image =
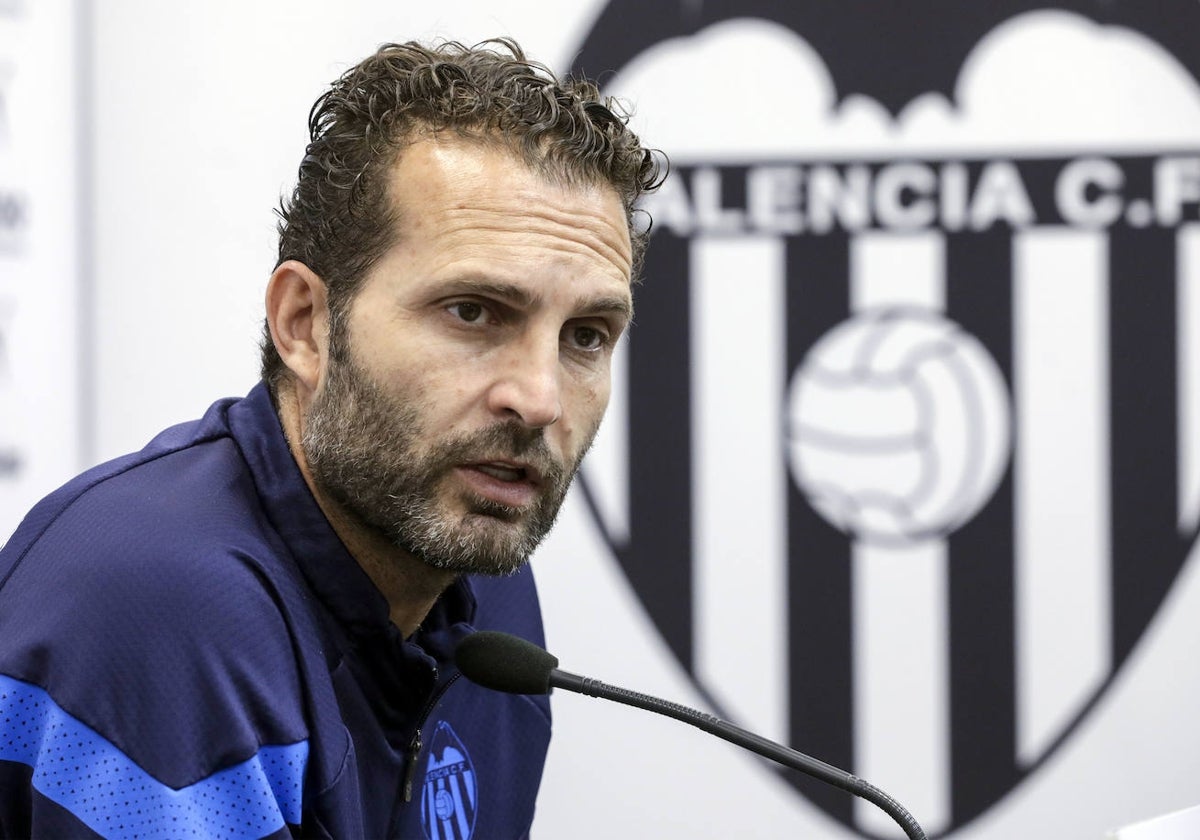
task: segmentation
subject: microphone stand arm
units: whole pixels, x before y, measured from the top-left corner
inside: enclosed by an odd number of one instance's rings
[[[554,668],[550,671],[549,684],[554,687],[635,707],[679,720],[776,762],[840,788],[877,806],[895,820],[910,840],[927,840],[927,836],[912,815],[891,796],[862,779],[817,759],[772,741],[715,716],[675,703]]]

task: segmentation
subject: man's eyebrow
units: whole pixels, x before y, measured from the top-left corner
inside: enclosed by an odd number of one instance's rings
[[[507,283],[483,276],[467,275],[455,278],[445,285],[448,289],[455,293],[477,294],[482,296],[493,297],[512,302],[527,307],[534,305],[537,301],[537,296],[525,289],[515,284]]]
[[[582,301],[580,309],[590,314],[599,315],[615,315],[627,322],[632,321],[633,313],[633,306],[631,301],[628,297],[614,296],[588,301]]]
[[[456,278],[446,285],[456,293],[476,294],[508,301],[527,308],[536,305],[540,300],[540,296],[521,286],[482,276],[468,275]],[[582,313],[593,315],[615,315],[628,321],[632,320],[633,306],[629,297],[616,295],[606,296],[593,299],[580,298],[575,307]]]

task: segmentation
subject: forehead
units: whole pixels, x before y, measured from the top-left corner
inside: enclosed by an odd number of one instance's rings
[[[396,216],[396,245],[410,250],[492,248],[493,258],[519,260],[524,257],[575,262],[589,269],[618,276],[628,285],[632,263],[632,249],[625,210],[617,191],[608,185],[565,183],[549,178],[500,145],[456,137],[432,136],[416,140],[402,151],[390,174],[389,193]]]

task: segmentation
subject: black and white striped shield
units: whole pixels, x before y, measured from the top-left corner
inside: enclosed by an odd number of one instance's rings
[[[655,222],[633,331],[618,355],[610,417],[580,483],[612,551],[674,654],[721,714],[870,779],[899,796],[935,834],[951,833],[998,802],[1070,737],[1135,647],[1185,562],[1200,522],[1200,84],[1178,57],[1175,28],[1200,23],[1200,6],[1132,10],[1098,21],[1096,4],[997,3],[967,16],[934,2],[900,26],[892,4],[848,3],[822,12],[845,20],[816,22],[791,3],[683,4],[650,15],[614,1],[596,23],[575,65],[588,72],[617,69],[611,90],[640,102],[639,131],[673,158],[670,179],[646,205]],[[843,796],[788,777],[817,806],[865,835],[890,836],[891,827]],[[873,58],[829,33],[875,33],[891,25],[891,41],[872,71],[843,69]],[[933,31],[946,44],[933,69],[878,71],[889,61],[925,62]]]

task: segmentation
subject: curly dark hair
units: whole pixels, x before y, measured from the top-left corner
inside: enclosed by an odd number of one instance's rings
[[[452,132],[461,137],[507,149],[544,177],[567,184],[612,186],[624,204],[633,244],[633,275],[638,276],[649,226],[637,223],[637,198],[662,183],[659,159],[627,126],[628,114],[617,101],[603,96],[595,83],[585,79],[559,79],[546,66],[528,60],[518,43],[496,38],[471,48],[454,41],[427,46],[414,42],[386,45],[346,72],[315,102],[309,117],[310,139],[291,198],[280,203],[278,264],[293,258],[309,266],[326,283],[332,329],[342,321],[366,273],[392,244],[398,220],[388,196],[388,173],[406,146],[434,132]],[[261,375],[274,393],[288,373],[264,324]]]

